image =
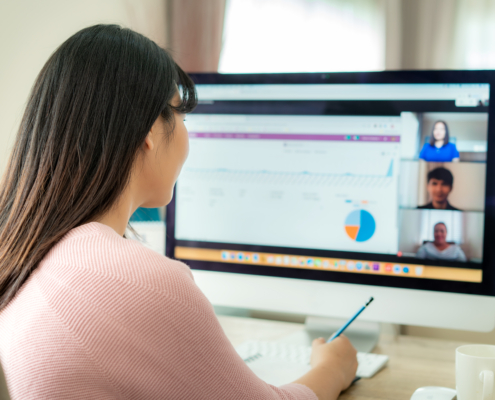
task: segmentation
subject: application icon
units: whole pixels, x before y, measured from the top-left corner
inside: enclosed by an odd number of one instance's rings
[[[380,269],[380,264],[378,263],[373,263],[373,271],[379,271]]]
[[[285,265],[289,265],[290,263],[290,257],[288,256],[284,256],[283,258],[283,262]]]
[[[225,260],[229,260],[230,257],[229,252],[225,251],[223,251],[221,255],[222,259]]]
[[[386,264],[385,267],[385,271],[387,272],[391,272],[392,270],[392,265],[390,264]]]
[[[409,267],[405,267],[407,266],[403,267],[403,272],[405,273],[409,273]]]
[[[255,262],[259,262],[259,254],[255,254],[257,253],[253,254],[253,261]]]
[[[421,267],[415,267],[415,275],[417,276],[421,276],[423,273],[423,269],[425,268]]]
[[[294,265],[298,265],[298,261],[296,257],[292,257],[291,260],[291,264]]]
[[[305,260],[304,258],[300,258],[299,261],[299,265],[301,266],[305,266],[306,264]]]
[[[363,269],[363,264],[361,262],[357,262],[356,265],[356,270],[360,271],[361,270]]]
[[[313,266],[314,264],[314,260],[312,258],[308,258],[306,262],[308,266]]]
[[[322,259],[315,259],[314,262],[316,267],[320,267],[322,263],[321,260]]]
[[[333,265],[331,266],[335,269],[338,269],[339,268],[339,264],[338,261],[335,261]]]
[[[239,261],[243,261],[244,259],[244,254],[242,253],[237,253],[237,260]]]
[[[230,255],[230,259],[233,260],[237,259],[236,258],[236,257],[235,253],[231,253]]]
[[[269,263],[273,263],[274,261],[274,257],[272,256],[268,256],[267,258],[267,262]]]
[[[329,268],[330,266],[330,264],[328,260],[324,260],[322,264],[324,268]]]
[[[340,265],[346,266],[344,265],[346,265],[346,261],[345,260],[341,260],[339,261]]]
[[[251,260],[251,256],[249,254],[245,254],[244,259],[246,261],[250,261]]]
[[[394,265],[393,269],[393,273],[396,274],[400,274],[402,270],[401,266],[399,265]]]
[[[350,261],[347,264],[347,269],[350,270],[354,270],[355,266],[354,262]]]
[[[281,256],[277,256],[275,260],[276,264],[278,264],[278,265],[282,264],[282,258]]]
[[[366,270],[370,270],[371,269],[369,264],[367,263],[366,262],[364,269]]]

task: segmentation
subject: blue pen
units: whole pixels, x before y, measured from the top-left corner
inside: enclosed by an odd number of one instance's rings
[[[350,318],[342,327],[327,340],[327,343],[331,342],[332,340],[341,335],[346,328],[361,314],[370,303],[374,300],[371,296],[367,303],[360,308],[355,314],[355,315]]]

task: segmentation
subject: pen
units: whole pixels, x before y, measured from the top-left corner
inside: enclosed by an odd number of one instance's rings
[[[355,315],[350,318],[342,327],[327,340],[327,343],[331,342],[332,340],[341,335],[346,328],[357,318],[374,299],[375,298],[371,297],[370,298],[367,303],[360,308],[355,314]]]

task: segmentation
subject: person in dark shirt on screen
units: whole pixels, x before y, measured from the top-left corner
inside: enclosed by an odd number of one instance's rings
[[[427,178],[427,189],[431,202],[423,206],[417,207],[420,209],[436,209],[460,211],[459,209],[452,206],[448,201],[448,197],[453,187],[453,175],[447,168],[439,167],[429,172]]]

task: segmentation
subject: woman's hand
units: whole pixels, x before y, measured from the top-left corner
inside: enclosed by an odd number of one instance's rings
[[[347,389],[351,384],[356,375],[357,367],[357,352],[348,339],[344,336],[340,336],[327,344],[324,338],[313,340],[312,349],[311,364],[312,368],[308,373],[295,382],[309,387],[317,396],[319,400],[335,400],[343,390]]]
[[[312,344],[311,366],[314,368],[323,368],[332,369],[333,373],[341,375],[342,385],[341,390],[347,389],[355,378],[358,365],[357,358],[357,352],[347,337],[342,335],[327,344],[324,338],[315,339]]]

